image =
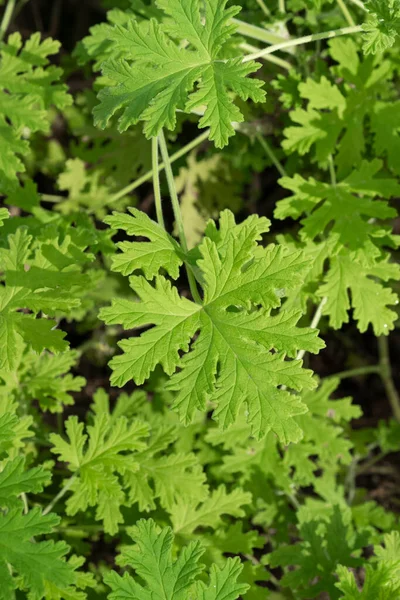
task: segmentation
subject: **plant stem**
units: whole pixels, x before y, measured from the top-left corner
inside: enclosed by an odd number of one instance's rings
[[[8,0],[3,16],[0,26],[0,41],[2,41],[7,30],[10,24],[13,14],[16,0]]]
[[[285,0],[279,0],[279,12],[283,14],[285,14],[286,13]]]
[[[284,168],[276,156],[273,150],[267,141],[264,136],[257,132],[256,137],[257,139],[276,168],[282,177],[286,177],[287,174]]]
[[[370,374],[380,374],[381,370],[380,366],[376,365],[371,366],[367,366],[346,370],[329,376],[326,378],[337,378],[341,380],[343,379],[360,376]]]
[[[349,11],[344,1],[345,0],[337,0],[337,3],[349,25],[350,26],[355,26],[355,23],[350,12]]]
[[[359,475],[366,472],[373,466],[385,457],[389,453],[385,452],[381,451],[381,452],[377,454],[367,461],[360,466],[356,471],[356,475]]]
[[[319,305],[318,306],[312,321],[309,328],[313,329],[317,328],[317,327],[322,316],[323,309],[327,301],[327,297],[323,297]],[[300,350],[297,354],[296,356],[296,360],[301,360],[304,356],[306,354],[306,350]]]
[[[270,11],[266,5],[264,1],[265,0],[256,0],[257,3],[266,16],[268,17],[271,15]]]
[[[75,481],[76,475],[73,475],[67,482],[60,491],[48,505],[43,511],[42,514],[43,516],[49,513],[58,502],[67,492],[71,487],[74,481]]]
[[[378,342],[380,373],[393,413],[394,418],[400,423],[400,398],[393,381],[392,372],[390,361],[388,336],[378,336]]]
[[[152,179],[153,174],[153,170],[150,170],[142,176],[110,197],[109,204],[117,201],[121,198],[138,188],[144,183]],[[210,131],[209,128],[199,136],[171,156],[169,160],[171,164],[177,160],[208,139]],[[165,164],[161,162],[158,166],[159,173],[165,169]]]
[[[166,142],[162,129],[158,137],[162,156],[165,167],[166,176],[174,214],[175,219],[178,230],[179,239],[183,250],[185,254],[188,252],[188,246],[184,230],[184,226],[177,193]],[[186,264],[186,269],[190,288],[193,298],[197,303],[201,303],[201,298],[198,291],[196,281],[192,272]]]
[[[232,21],[237,27],[237,33],[243,36],[247,37],[270,44],[278,44],[287,41],[283,37],[269,32],[263,28],[245,22],[238,19],[232,19]]]
[[[29,507],[26,493],[22,493],[21,495],[22,503],[23,501],[24,511],[25,516],[29,511]]]
[[[49,202],[58,203],[67,198],[65,196],[48,194],[41,194],[41,197],[42,201]]]
[[[273,55],[263,56],[263,60],[270,62],[287,70],[293,69],[293,65],[287,61],[279,57]],[[249,53],[253,53],[258,51],[258,47],[245,43],[240,44],[240,48]]]
[[[348,27],[310,35],[290,40],[271,46],[253,54],[246,56],[243,60],[243,62],[247,62],[261,58],[269,54],[271,54],[277,51],[320,40],[329,39],[353,33],[358,33],[362,31],[362,25],[352,27]]]
[[[162,206],[162,202],[160,186],[159,167],[158,168],[159,158],[159,152],[158,137],[152,137],[152,161],[153,183],[157,221],[160,226],[165,230],[165,225],[163,215]]]

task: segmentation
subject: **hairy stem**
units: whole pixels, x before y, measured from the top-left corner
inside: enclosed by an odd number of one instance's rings
[[[282,50],[304,44],[320,40],[329,39],[349,34],[358,33],[362,31],[362,25],[358,25],[353,27],[348,27],[310,35],[290,40],[271,46],[253,54],[247,55],[243,60],[243,62],[247,62],[261,58],[269,54],[271,54],[277,51]]]
[[[279,57],[272,55],[263,56],[263,60],[270,62],[287,70],[293,69],[293,65],[287,61]],[[246,43],[242,43],[239,47],[248,53],[253,53],[258,51],[257,47]]]
[[[350,26],[355,26],[355,23],[350,12],[345,3],[344,0],[337,0],[337,3],[343,14],[349,25]]]
[[[152,162],[153,184],[155,202],[157,221],[160,226],[165,230],[165,225],[163,215],[162,206],[162,202],[160,186],[159,165],[158,167],[159,159],[159,148],[158,137],[152,137]]]
[[[53,508],[63,497],[71,487],[74,481],[75,481],[76,475],[74,475],[68,479],[66,483],[60,491],[48,505],[43,511],[42,514],[43,516],[51,512]]]
[[[284,168],[276,156],[273,150],[267,141],[264,136],[257,132],[256,137],[257,139],[276,168],[282,177],[288,176]]]
[[[387,336],[378,336],[378,344],[380,373],[383,384],[392,409],[394,418],[400,423],[400,398],[393,381],[389,350],[389,342]]]
[[[361,465],[360,466],[356,471],[357,476],[361,474],[365,473],[373,466],[384,458],[389,453],[382,451],[381,451]]]
[[[270,44],[277,44],[287,41],[283,37],[269,32],[265,29],[261,27],[247,23],[238,19],[232,19],[232,21],[237,27],[237,33],[243,36]]]
[[[3,16],[0,26],[0,41],[2,41],[9,26],[12,18],[15,6],[16,0],[8,0]]]
[[[146,182],[152,179],[153,174],[153,170],[150,170],[142,176],[110,197],[109,203],[115,202],[136,189]],[[207,140],[210,132],[210,130],[208,129],[204,132],[171,156],[169,160],[171,164],[188,153],[203,142]],[[165,164],[161,162],[158,166],[159,173],[165,169]]]
[[[270,11],[266,5],[264,1],[265,0],[256,0],[257,3],[266,16],[268,17],[271,15]]]
[[[188,253],[188,248],[181,211],[170,160],[168,153],[167,145],[163,131],[161,130],[159,137],[159,142],[162,156],[165,167],[165,171],[175,219],[178,230],[178,234],[181,245],[185,253]],[[196,302],[201,303],[201,298],[198,291],[196,281],[192,272],[186,264],[186,269],[190,288],[193,298]]]
[[[319,305],[318,306],[311,323],[310,325],[311,329],[316,329],[322,316],[323,309],[327,301],[327,297],[323,297]],[[301,360],[304,356],[306,354],[306,350],[301,350],[297,353],[296,358],[297,360]]]
[[[371,374],[380,374],[381,370],[380,365],[373,365],[371,366],[367,366],[346,370],[329,376],[326,378],[337,378],[341,380],[343,379],[360,376]]]

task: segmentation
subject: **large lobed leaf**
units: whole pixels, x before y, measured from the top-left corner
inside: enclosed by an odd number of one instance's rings
[[[137,525],[131,529],[131,537],[136,542],[135,546],[126,548],[123,552],[120,563],[134,567],[136,574],[143,580],[144,586],[126,572],[122,578],[114,571],[106,575],[105,582],[113,589],[109,595],[109,600],[164,600],[186,600],[191,597],[195,600],[235,600],[249,588],[246,584],[240,584],[236,581],[242,570],[239,558],[226,560],[222,568],[212,564],[207,584],[198,579],[204,568],[199,562],[204,550],[198,541],[192,542],[182,549],[175,561],[172,557],[173,533],[168,527],[158,531],[155,522],[151,520],[139,520]]]
[[[323,347],[323,342],[317,338],[317,331],[297,326],[301,313],[295,311],[271,313],[280,306],[285,291],[299,284],[306,265],[301,252],[285,252],[283,247],[271,245],[264,249],[257,243],[269,228],[269,220],[253,216],[240,225],[235,225],[232,213],[226,211],[221,215],[220,231],[211,223],[208,228],[208,234],[199,248],[201,257],[196,264],[205,291],[203,303],[197,304],[181,296],[166,278],[160,275],[150,282],[141,276],[130,276],[131,287],[139,297],[139,301],[115,300],[112,306],[102,310],[101,317],[109,324],[122,323],[125,329],[154,325],[140,336],[121,341],[119,345],[125,353],[111,360],[113,385],[122,386],[132,379],[138,384],[143,383],[159,363],[171,378],[169,388],[178,391],[174,406],[186,423],[192,420],[196,410],[206,411],[207,400],[216,403],[214,417],[224,429],[234,422],[243,403],[248,405],[248,419],[257,437],[263,437],[271,428],[283,441],[298,440],[302,434],[292,417],[307,410],[300,399],[280,386],[298,391],[315,387],[311,372],[303,369],[301,360],[291,360],[301,348],[316,353]]]
[[[119,120],[119,130],[123,131],[140,120],[145,121],[144,131],[147,137],[156,136],[163,127],[173,130],[176,124],[176,110],[188,111],[205,106],[205,112],[199,123],[200,127],[211,127],[210,137],[217,147],[224,147],[234,132],[232,122],[243,122],[243,115],[232,99],[232,94],[236,94],[243,100],[251,99],[255,102],[262,102],[265,97],[262,81],[246,77],[259,69],[259,64],[252,61],[243,64],[241,57],[225,59],[223,49],[236,28],[230,21],[240,10],[238,6],[226,7],[228,0],[208,0],[203,13],[199,0],[157,0],[156,4],[167,16],[166,23],[160,24],[155,20],[138,22],[132,18],[126,23],[108,29],[108,40],[113,42],[111,53],[114,58],[103,63],[103,73],[114,85],[104,89],[99,93],[100,104],[94,109],[95,123],[104,129],[115,112],[122,110]],[[197,82],[197,90],[192,91]],[[188,45],[181,44],[185,39]]]

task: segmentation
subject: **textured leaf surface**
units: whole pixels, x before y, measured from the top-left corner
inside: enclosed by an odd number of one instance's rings
[[[368,0],[366,6],[369,12],[369,15],[364,25],[364,42],[363,49],[366,54],[373,53],[381,53],[395,44],[396,40],[400,34],[400,4],[399,0],[388,0],[384,3],[379,0]]]
[[[137,420],[129,424],[125,417],[120,417],[114,424],[106,414],[100,414],[95,419],[93,425],[87,427],[88,434],[84,434],[84,425],[78,421],[77,417],[71,416],[66,423],[66,429],[69,441],[56,434],[51,434],[50,438],[54,446],[52,452],[59,455],[60,459],[70,464],[69,468],[75,475],[70,487],[73,493],[67,500],[67,514],[74,515],[79,511],[84,511],[90,506],[96,506],[96,519],[103,520],[105,531],[114,535],[118,530],[118,526],[123,520],[120,508],[125,499],[125,495],[122,484],[117,475],[122,475],[126,472],[134,471],[138,469],[135,453],[145,447],[144,440],[148,435],[149,431],[146,424]]]
[[[147,137],[156,136],[163,127],[173,130],[176,124],[176,109],[187,111],[204,106],[205,112],[199,123],[199,127],[210,127],[210,137],[218,147],[224,147],[234,132],[232,122],[242,122],[243,115],[231,98],[232,92],[244,100],[263,101],[265,97],[260,80],[247,78],[260,67],[254,61],[242,63],[241,59],[224,59],[223,48],[236,28],[229,20],[240,11],[239,7],[226,8],[227,0],[212,0],[206,3],[203,21],[198,0],[158,0],[157,5],[168,16],[163,26],[154,20],[139,22],[132,20],[108,30],[108,39],[112,41],[114,59],[103,64],[103,74],[115,84],[101,91],[99,95],[100,103],[94,110],[96,124],[104,128],[115,113],[122,109],[122,113],[119,119],[119,130],[123,131],[140,120],[145,120],[144,130]],[[186,39],[190,46],[186,48],[174,41]],[[192,92],[195,83],[199,83],[197,91]]]
[[[217,403],[214,416],[224,429],[234,422],[243,403],[247,403],[251,423],[256,436],[261,437],[271,428],[283,440],[297,440],[301,434],[293,419],[295,415],[304,412],[305,408],[297,397],[278,387],[284,385],[295,390],[315,387],[310,372],[302,370],[301,361],[287,360],[285,356],[294,357],[300,348],[316,353],[323,346],[315,330],[297,328],[300,313],[281,311],[271,316],[271,310],[280,307],[280,293],[299,282],[304,265],[302,253],[286,253],[281,247],[272,245],[263,250],[257,243],[262,233],[270,228],[268,220],[252,217],[236,227],[231,213],[227,211],[222,214],[220,231],[209,227],[209,235],[200,246],[201,259],[198,263],[204,282],[204,301],[201,306],[181,297],[166,278],[159,276],[152,285],[142,277],[131,277],[129,282],[141,301],[116,300],[111,307],[102,311],[102,317],[108,324],[121,323],[127,329],[149,325],[154,326],[139,337],[121,341],[120,346],[125,353],[110,361],[113,369],[112,384],[122,386],[132,378],[138,385],[144,382],[159,363],[172,376],[169,388],[179,391],[174,405],[185,422],[190,422],[198,409],[205,411],[207,399]],[[197,332],[201,332],[191,347],[191,342]],[[180,359],[179,351],[187,353]]]
[[[238,584],[236,581],[242,569],[239,559],[228,559],[222,568],[212,565],[210,572],[208,585],[196,580],[203,570],[204,566],[198,563],[204,551],[198,541],[194,542],[183,548],[177,558],[173,561],[172,554],[173,535],[170,528],[164,528],[159,533],[153,520],[140,520],[135,528],[131,528],[131,537],[136,542],[135,546],[126,548],[123,552],[120,563],[134,567],[136,573],[146,583],[143,585],[127,573],[122,577],[113,572],[105,576],[105,580],[112,590],[109,596],[109,600],[186,600],[191,596],[198,600],[234,600],[247,590],[247,584]]]
[[[23,587],[29,589],[32,600],[42,600],[45,596],[46,587],[48,583],[53,583],[64,590],[76,581],[73,569],[63,558],[68,550],[68,546],[63,542],[41,541],[35,543],[31,541],[31,537],[50,533],[60,520],[54,515],[41,516],[40,509],[33,509],[27,515],[22,515],[19,509],[12,509],[6,514],[0,515],[0,570],[2,584],[0,590],[0,599],[8,600],[16,586],[13,578],[8,569],[7,564],[11,565],[22,579]]]
[[[67,86],[58,82],[62,73],[61,68],[50,66],[48,57],[57,53],[59,49],[59,43],[49,38],[40,42],[40,33],[35,33],[23,44],[20,33],[10,35],[7,42],[0,51],[0,184],[3,190],[16,183],[18,172],[23,172],[25,168],[20,157],[26,155],[29,151],[29,143],[23,137],[24,128],[34,132],[38,131],[47,132],[50,126],[47,116],[47,109],[52,105],[62,109],[72,103],[71,97],[67,93]]]

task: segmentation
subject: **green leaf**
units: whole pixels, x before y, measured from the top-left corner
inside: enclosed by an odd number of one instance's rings
[[[338,568],[337,573],[340,581],[335,585],[344,594],[340,600],[377,600],[394,600],[400,594],[400,536],[398,532],[396,531],[383,536],[384,547],[378,545],[374,548],[376,556],[371,558],[365,569],[365,579],[362,590],[360,590],[355,579],[354,574],[341,564]]]
[[[36,508],[23,515],[19,509],[13,509],[5,514],[0,514],[0,571],[2,584],[0,590],[0,599],[9,600],[14,589],[18,586],[29,590],[29,598],[33,600],[42,600],[45,596],[46,587],[47,583],[52,583],[64,590],[75,582],[74,569],[63,559],[69,548],[64,542],[42,541],[31,542],[32,537],[50,533],[59,524],[58,516],[50,514],[46,516],[41,515],[40,509]],[[8,564],[15,570],[21,579],[21,584],[17,584],[9,570]]]
[[[29,143],[24,139],[26,130],[48,132],[50,125],[47,114],[47,109],[53,105],[61,109],[72,103],[72,98],[67,93],[67,85],[58,83],[62,73],[61,69],[55,66],[50,66],[48,57],[57,53],[59,49],[59,43],[50,38],[40,41],[40,33],[35,33],[23,44],[20,33],[15,33],[9,36],[7,43],[2,44],[0,54],[0,183],[4,189],[17,182],[17,173],[22,172],[26,169],[20,158],[29,152]]]
[[[0,370],[11,371],[16,370],[26,346],[39,353],[43,350],[50,350],[56,353],[65,351],[68,347],[68,343],[64,338],[66,334],[59,330],[56,321],[46,318],[53,316],[69,316],[72,310],[79,307],[82,297],[86,296],[91,281],[90,276],[84,275],[82,271],[95,256],[85,252],[90,241],[90,234],[83,225],[75,229],[66,221],[63,228],[68,230],[68,234],[57,230],[56,224],[39,224],[40,233],[33,227],[32,235],[24,225],[26,221],[22,218],[22,224],[17,222],[16,231],[3,240],[7,247],[0,247],[0,261],[2,273],[0,285],[0,340],[6,350],[0,354]],[[15,218],[9,220],[2,232],[13,226]],[[39,312],[44,313],[41,318],[36,318]]]
[[[251,494],[239,488],[234,489],[232,492],[227,493],[225,487],[222,485],[215,489],[204,502],[200,503],[198,499],[190,502],[179,500],[171,510],[171,520],[174,532],[184,535],[192,534],[199,527],[209,527],[215,529],[222,524],[222,515],[228,515],[239,518],[244,516],[244,510],[240,507],[250,504],[251,500]]]
[[[124,521],[119,507],[125,502],[125,487],[118,476],[122,476],[138,469],[136,453],[145,448],[144,438],[148,437],[149,429],[147,425],[137,420],[129,424],[125,416],[112,423],[108,415],[100,414],[95,417],[93,425],[87,427],[87,434],[84,433],[84,426],[74,415],[65,422],[69,441],[56,434],[50,434],[50,440],[54,446],[51,451],[60,456],[60,459],[68,463],[70,471],[75,474],[69,485],[73,495],[67,499],[66,513],[73,516],[80,511],[84,511],[90,506],[97,506],[96,519],[103,521],[105,531],[114,535],[118,530],[118,524]]]
[[[207,497],[207,487],[205,483],[205,476],[198,459],[193,452],[187,452],[177,451],[177,444],[182,436],[182,430],[173,418],[173,424],[169,424],[164,416],[156,415],[152,411],[146,413],[143,409],[143,404],[147,404],[145,391],[136,391],[130,396],[120,395],[112,413],[110,413],[110,400],[103,390],[99,390],[96,394],[93,409],[97,416],[106,415],[110,425],[110,431],[121,417],[131,418],[140,414],[142,418],[146,415],[150,428],[150,434],[145,446],[135,454],[136,469],[132,469],[124,473],[124,480],[127,496],[127,502],[131,505],[138,503],[140,512],[156,510],[158,501],[164,509],[170,512],[172,507],[179,500],[184,502],[201,501]]]
[[[358,327],[361,332],[367,331],[369,324],[373,325],[375,335],[388,335],[398,317],[396,312],[389,307],[398,304],[398,297],[391,289],[382,285],[378,280],[400,279],[400,271],[397,264],[388,264],[389,254],[383,260],[377,261],[377,251],[372,245],[367,247],[365,252],[344,253],[339,255],[331,260],[331,267],[326,274],[324,282],[318,291],[318,296],[329,298],[322,311],[329,316],[332,328],[339,328],[349,320],[348,313],[351,306],[354,310],[354,319],[358,321]]]
[[[282,247],[271,245],[264,249],[257,244],[263,231],[268,231],[269,221],[253,216],[237,227],[231,213],[226,211],[222,214],[220,232],[210,226],[208,231],[219,243],[207,236],[200,247],[201,258],[198,265],[204,285],[204,301],[201,306],[179,296],[168,280],[160,276],[151,284],[142,277],[131,276],[130,285],[141,301],[116,300],[111,307],[101,310],[101,317],[108,324],[122,323],[125,329],[150,325],[154,327],[141,335],[118,343],[124,352],[111,361],[113,385],[122,386],[132,378],[138,385],[145,381],[158,364],[172,377],[168,388],[179,391],[174,406],[187,424],[192,420],[197,410],[205,411],[207,399],[217,403],[214,417],[224,429],[234,422],[243,403],[248,405],[249,420],[257,437],[263,437],[271,428],[283,441],[298,440],[301,434],[292,417],[306,410],[297,397],[281,389],[282,384],[296,390],[315,387],[310,371],[302,371],[301,360],[286,360],[286,356],[294,357],[300,348],[316,353],[323,346],[315,330],[296,327],[301,313],[281,311],[272,316],[270,312],[280,306],[282,291],[299,284],[305,264],[301,252],[287,253]],[[191,348],[192,338],[199,330],[200,334]],[[180,359],[179,351],[187,353]]]
[[[154,520],[139,520],[135,528],[131,528],[131,536],[137,545],[124,549],[120,563],[133,567],[138,576],[145,582],[144,586],[127,573],[122,577],[115,572],[106,575],[105,582],[113,589],[108,596],[109,600],[147,600],[151,598],[155,600],[187,600],[190,596],[197,600],[235,600],[248,589],[248,585],[235,583],[242,569],[239,559],[228,559],[222,568],[212,564],[208,584],[196,580],[205,567],[198,563],[204,551],[198,540],[183,548],[175,561],[172,557],[173,534],[170,528],[165,528],[158,533]]]
[[[340,598],[336,585],[335,571],[339,564],[345,565],[349,567],[357,567],[363,562],[356,554],[368,543],[368,537],[363,534],[353,534],[343,520],[340,508],[336,505],[330,520],[326,523],[314,520],[304,523],[300,526],[301,542],[288,546],[283,545],[266,557],[266,562],[273,568],[280,567],[285,568],[289,567],[281,580],[281,585],[299,593],[301,597],[316,598],[323,592],[328,593],[330,598],[334,600]]]
[[[4,221],[9,218],[9,213],[7,209],[5,208],[0,208],[0,226],[2,226]]]
[[[37,493],[43,490],[44,486],[48,484],[50,479],[50,472],[46,470],[41,466],[34,468],[25,471],[24,466],[25,461],[22,456],[6,462],[3,470],[0,474],[0,506],[9,508],[15,506],[17,496],[23,493]]]
[[[279,180],[280,185],[295,192],[293,196],[278,202],[274,215],[278,219],[289,217],[297,218],[306,211],[307,215],[301,222],[303,227],[301,234],[303,239],[314,239],[329,228],[330,233],[336,233],[341,244],[348,247],[352,250],[357,250],[372,238],[381,236],[382,226],[374,223],[376,219],[388,219],[396,216],[396,210],[390,207],[387,202],[373,199],[377,196],[387,198],[394,197],[400,195],[400,186],[394,178],[379,178],[374,176],[382,169],[382,161],[376,159],[371,162],[363,161],[359,169],[355,170],[342,181],[333,186],[319,182],[312,178],[307,181],[297,174],[294,178],[284,177]]]
[[[140,120],[145,121],[144,131],[148,138],[157,135],[163,127],[175,130],[177,109],[187,112],[205,104],[205,112],[199,123],[199,127],[211,127],[210,137],[217,147],[224,147],[235,132],[232,122],[243,122],[243,115],[231,98],[232,92],[245,101],[250,98],[257,103],[265,100],[265,92],[261,90],[262,81],[247,77],[261,66],[253,61],[243,63],[241,58],[224,58],[224,47],[236,28],[229,20],[241,10],[235,6],[226,9],[227,0],[209,0],[202,15],[200,0],[190,0],[189,6],[182,0],[158,0],[157,4],[169,18],[161,25],[154,20],[140,22],[130,19],[126,24],[116,25],[108,30],[108,39],[114,43],[112,53],[116,58],[103,64],[103,73],[114,85],[101,91],[99,95],[100,103],[94,111],[96,125],[105,128],[110,119],[117,111],[123,110],[119,120],[119,130],[123,131]],[[181,40],[189,41],[189,48],[182,47]],[[199,83],[197,91],[192,92],[195,83]]]
[[[130,215],[115,212],[112,216],[107,217],[105,221],[113,230],[123,230],[130,236],[141,236],[147,238],[149,242],[121,242],[116,245],[122,252],[113,256],[113,270],[128,275],[141,270],[147,279],[151,279],[163,269],[175,280],[179,275],[179,267],[183,264],[182,253],[178,244],[162,227],[150,219],[144,212],[134,208],[129,208]]]
[[[398,163],[392,150],[398,144],[399,134],[396,103],[391,101],[391,62],[369,56],[361,59],[358,54],[358,48],[354,40],[347,38],[329,40],[330,54],[337,64],[332,69],[334,79],[331,83],[324,75],[319,82],[310,78],[298,85],[298,92],[307,103],[306,107],[298,106],[289,114],[294,124],[284,129],[285,139],[281,145],[289,153],[296,152],[302,155],[310,153],[320,166],[327,168],[329,156],[334,156],[340,178],[347,176],[353,167],[359,167],[367,149],[369,138],[369,121],[377,121],[374,131],[378,141],[376,147],[379,152],[377,159],[390,153],[391,159],[390,167],[398,174]],[[384,127],[388,134],[386,143],[382,140],[386,133],[381,133],[380,126]]]
[[[364,41],[363,48],[365,54],[374,54],[383,52],[394,45],[400,33],[400,0],[387,0],[383,2],[380,0],[369,0],[365,3],[369,13],[366,21],[363,27],[364,32],[363,37]]]

